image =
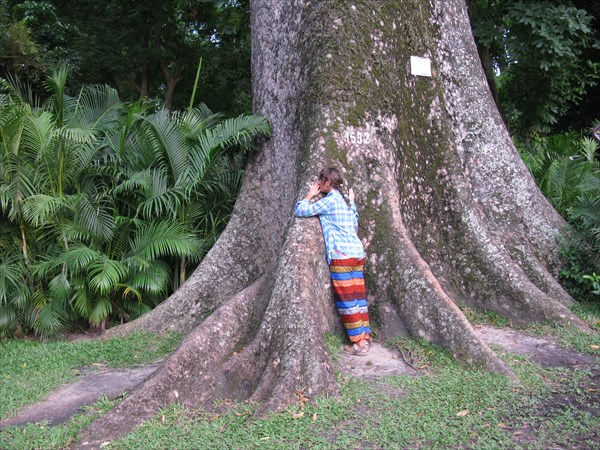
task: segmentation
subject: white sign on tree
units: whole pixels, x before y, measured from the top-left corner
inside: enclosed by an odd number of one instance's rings
[[[411,74],[417,76],[423,76],[430,77],[432,76],[431,69],[431,62],[430,58],[424,57],[410,56],[411,70]]]

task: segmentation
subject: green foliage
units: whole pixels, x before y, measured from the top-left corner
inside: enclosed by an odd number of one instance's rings
[[[166,2],[157,0],[141,2],[126,2],[115,0],[99,2],[94,0],[22,1],[0,0],[0,77],[5,77],[9,73],[39,89],[52,67],[63,64],[71,67],[72,87],[75,91],[89,83],[115,85],[121,99],[129,101],[150,98],[163,98],[163,104],[175,108],[182,108],[188,105],[199,58],[204,60],[200,81],[199,95],[211,108],[225,112],[226,116],[233,117],[251,109],[249,0],[228,1],[210,0]]]
[[[588,138],[583,138],[577,133],[571,132],[547,137],[535,137],[525,146],[521,146],[521,154],[522,158],[532,173],[538,186],[553,205],[563,216],[568,217],[569,209],[577,204],[586,190],[586,185],[591,184],[598,174],[598,163],[594,157],[598,145]]]
[[[529,145],[521,147],[521,156],[533,175],[539,187],[552,204],[569,221],[569,227],[563,232],[562,252],[567,264],[561,275],[563,285],[572,296],[579,300],[588,300],[599,295],[593,274],[600,270],[600,164],[596,156],[600,147],[596,141],[572,132],[543,138],[534,138]]]
[[[4,77],[10,73],[39,87],[47,72],[51,67],[61,64],[77,65],[77,56],[71,48],[74,27],[59,17],[58,9],[52,2],[38,1],[10,2],[4,0],[0,2],[0,47],[2,51],[0,57],[0,77]]]
[[[108,319],[129,320],[147,311],[180,285],[214,242],[227,221],[240,185],[245,155],[251,148],[252,137],[270,133],[268,122],[261,117],[247,116],[224,120],[203,105],[182,113],[172,113],[165,110],[149,113],[140,105],[123,105],[115,90],[107,86],[84,86],[75,98],[66,93],[67,69],[56,69],[45,82],[49,95],[43,104],[35,103],[29,90],[17,83],[8,84],[8,92],[0,97],[0,247],[5,252],[0,264],[0,334],[33,331],[44,338],[85,320],[94,327],[103,326]]]
[[[474,33],[479,45],[487,50],[496,71],[501,108],[514,134],[525,138],[535,131],[548,134],[569,109],[581,101],[590,87],[595,86],[600,76],[600,62],[590,56],[589,50],[599,48],[597,24],[593,23],[593,16],[585,10],[576,7],[569,1],[525,1],[521,0],[495,1],[470,0]]]
[[[594,272],[590,275],[584,275],[583,277],[584,279],[589,281],[592,285],[592,293],[596,295],[600,295],[600,275]]]

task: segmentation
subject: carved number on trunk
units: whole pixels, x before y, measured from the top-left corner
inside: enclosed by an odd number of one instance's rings
[[[370,143],[370,134],[366,132],[356,131],[346,131],[345,138],[348,143],[361,145]]]

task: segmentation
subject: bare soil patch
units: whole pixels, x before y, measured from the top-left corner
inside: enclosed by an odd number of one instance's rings
[[[546,443],[544,448],[555,449],[586,450],[600,447],[600,427],[596,426],[589,428],[583,433],[565,437],[560,429],[546,427],[546,423],[560,421],[567,414],[574,411],[596,417],[600,414],[600,368],[597,366],[590,369],[591,375],[583,379],[578,385],[571,389],[557,389],[546,399],[532,410],[527,412],[527,417],[518,418],[518,413],[505,419],[507,426],[505,431],[512,434],[512,441],[516,448],[526,448],[542,440]],[[519,422],[520,425],[511,425]]]
[[[13,417],[0,421],[0,429],[9,426],[22,425],[47,421],[51,426],[64,422],[79,411],[82,406],[93,404],[104,396],[110,399],[118,398],[125,392],[129,392],[154,372],[159,365],[155,364],[128,369],[115,370],[107,369],[98,371],[91,368],[83,368],[82,373],[89,373],[73,384],[62,387],[43,401],[24,408]]]
[[[591,354],[582,354],[570,349],[562,348],[553,341],[537,337],[528,336],[511,329],[505,328],[499,328],[483,325],[477,325],[475,328],[477,334],[486,344],[499,346],[506,351],[519,354],[528,355],[530,359],[544,367],[565,367],[574,368],[587,367],[598,363],[598,357]]]
[[[342,353],[338,366],[341,371],[355,377],[367,379],[379,378],[383,376],[407,374],[408,375],[416,375],[417,371],[402,360],[402,356],[397,352],[378,343],[372,343],[371,348],[366,356],[356,356],[346,353]]]

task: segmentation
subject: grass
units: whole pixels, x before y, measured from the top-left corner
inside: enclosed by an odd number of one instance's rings
[[[590,385],[590,371],[542,368],[519,355],[505,353],[500,355],[518,376],[521,384],[515,384],[503,376],[458,364],[447,351],[420,340],[399,338],[388,343],[412,358],[413,364],[421,369],[421,377],[391,376],[369,381],[360,380],[338,373],[341,396],[314,398],[303,406],[296,404],[286,410],[261,419],[253,417],[256,404],[234,404],[222,399],[218,413],[202,410],[188,410],[177,404],[169,406],[126,437],[105,447],[111,449],[293,449],[392,448],[473,448],[482,449],[545,448],[552,446],[580,448],[595,448],[600,431],[597,396]],[[49,378],[60,378],[58,372],[71,373],[79,367],[96,362],[113,366],[127,366],[151,360],[173,349],[179,340],[176,336],[163,340],[151,335],[136,335],[129,338],[91,342],[40,344],[17,341],[4,342],[0,359],[3,375],[9,374],[13,380],[28,380],[28,388],[40,392]],[[115,403],[105,399],[61,426],[34,425],[7,428],[0,435],[0,448],[64,448],[75,439],[80,430]],[[23,404],[33,401],[22,386],[17,397],[11,393],[12,385],[2,385],[0,396],[4,415],[17,406],[6,408],[4,399],[12,395],[11,405]],[[564,337],[572,345],[588,346],[585,334],[577,330],[566,331],[552,328],[552,332]],[[336,334],[325,338],[335,362],[342,340]],[[586,311],[589,321],[598,320],[600,313]],[[571,402],[561,403],[559,398],[568,398]]]
[[[261,419],[252,418],[253,405],[243,404],[233,405],[225,414],[216,414],[205,411],[189,411],[175,404],[123,439],[110,445],[110,449],[129,449],[142,447],[149,449],[187,448],[244,449],[296,449],[307,448],[330,449],[353,448],[516,448],[513,436],[537,418],[531,414],[555,389],[572,392],[584,377],[584,373],[544,369],[519,356],[507,355],[506,360],[523,382],[518,387],[503,376],[476,369],[468,369],[456,363],[447,352],[424,342],[398,339],[391,344],[411,353],[417,365],[427,368],[427,374],[419,377],[394,376],[366,382],[339,374],[338,379],[341,391],[340,398],[318,398],[301,408],[296,405],[283,412]],[[580,436],[587,430],[600,427],[600,419],[575,411],[564,410],[550,420],[540,434],[529,438],[532,448],[539,448],[553,441],[553,425],[563,424],[558,439],[568,441],[570,436]],[[336,341],[330,337],[330,344]]]
[[[0,418],[5,418],[14,413],[23,406],[38,401],[62,384],[72,382],[84,368],[119,367],[131,367],[153,361],[173,351],[182,338],[175,334],[163,337],[148,333],[134,333],[126,338],[116,338],[109,340],[93,340],[70,342],[55,342],[43,343],[25,340],[10,340],[0,341],[0,414]]]
[[[80,430],[92,423],[94,419],[108,412],[117,402],[103,398],[94,404],[85,408],[83,413],[75,416],[70,420],[64,424],[56,426],[50,426],[46,424],[30,424],[26,426],[16,427],[10,427],[4,430],[0,434],[0,448],[5,449],[61,449],[66,448],[69,444],[75,440]]]

